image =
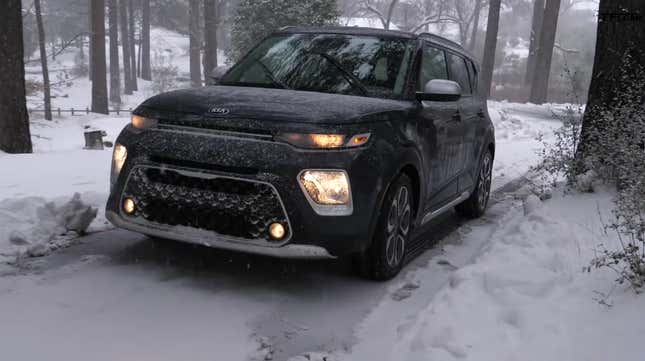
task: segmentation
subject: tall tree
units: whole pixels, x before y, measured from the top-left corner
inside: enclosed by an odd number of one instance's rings
[[[129,31],[129,41],[128,41],[130,48],[130,58],[131,66],[130,64],[132,86],[132,90],[136,91],[138,90],[137,77],[137,64],[135,48],[135,18],[134,5],[133,0],[128,0],[128,19],[129,23],[128,27]]]
[[[91,49],[92,67],[90,71],[92,74],[92,103],[91,108],[93,112],[97,113],[108,114],[108,100],[107,77],[106,61],[105,42],[105,5],[104,0],[91,0],[90,9],[92,19],[91,40]]]
[[[218,66],[217,59],[217,31],[219,19],[220,7],[224,2],[221,0],[204,0],[203,6],[204,8],[204,46],[203,63],[204,79],[208,81],[211,71]]]
[[[490,0],[486,35],[483,58],[481,76],[481,82],[484,96],[489,97],[492,83],[493,72],[495,63],[495,57],[497,45],[497,41],[499,26],[499,22],[501,6],[501,0]]]
[[[616,129],[611,123],[624,121],[630,115],[632,121],[638,116],[645,121],[645,0],[600,0],[599,16],[594,64],[586,109],[584,115],[579,147],[576,155],[580,165],[589,154],[597,142],[596,136],[604,133],[606,129]],[[645,142],[645,124],[642,125],[640,134],[625,134],[636,141]],[[631,112],[641,112],[639,114],[628,114]],[[642,142],[640,147],[645,147]]]
[[[533,8],[532,23],[530,36],[529,51],[525,76],[525,84],[530,85],[534,77],[537,54],[540,42],[540,36],[544,14],[545,0],[535,0]]]
[[[134,88],[132,80],[131,59],[132,54],[130,52],[129,36],[128,21],[127,0],[119,0],[120,24],[123,61],[124,75],[124,86],[125,94],[129,95],[133,93]]]
[[[41,0],[34,0],[34,6],[36,15],[36,19],[38,31],[41,65],[43,81],[43,85],[45,118],[47,120],[52,120],[51,101],[51,88],[50,84],[48,66],[45,36],[45,32],[42,19]]]
[[[473,14],[473,23],[471,31],[471,35],[469,43],[468,48],[471,52],[475,49],[477,42],[477,38],[479,27],[480,14],[482,10],[482,4],[483,0],[476,0],[475,7]]]
[[[190,72],[191,84],[193,87],[197,87],[201,86],[201,75],[200,52],[201,46],[200,25],[200,0],[189,0],[189,52]]]
[[[530,94],[530,102],[537,104],[544,104],[547,100],[549,79],[558,21],[561,0],[546,0],[544,16],[539,38],[539,46],[537,50],[537,54]]]
[[[151,72],[150,45],[150,0],[142,0],[142,17],[141,40],[141,47],[140,51],[142,55],[140,71],[141,71],[141,78],[145,80],[151,80],[152,77]]]
[[[0,4],[0,85],[0,134],[0,150],[10,153],[32,153],[32,146],[29,125],[29,118],[26,105],[26,97],[25,84],[22,12],[21,0],[2,0]]]
[[[390,0],[390,1],[385,12],[380,11],[370,0],[364,0],[364,6],[365,10],[371,13],[377,17],[381,23],[384,29],[389,29],[392,23],[393,15],[394,17],[394,12],[400,0]]]
[[[112,103],[119,104],[121,103],[120,91],[121,93],[120,78],[119,53],[118,46],[118,7],[117,0],[109,0],[108,8],[109,26],[109,42],[110,64],[110,89],[109,98]]]

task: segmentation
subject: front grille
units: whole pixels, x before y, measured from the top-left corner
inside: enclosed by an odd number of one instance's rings
[[[198,173],[186,172],[161,168],[136,167],[130,175],[124,191],[124,196],[133,198],[137,206],[134,216],[142,218],[149,222],[172,226],[182,226],[212,231],[225,236],[251,240],[263,240],[275,242],[268,234],[269,225],[277,221],[287,228],[287,236],[283,240],[289,239],[288,221],[277,192],[270,184],[224,177],[202,176]]]

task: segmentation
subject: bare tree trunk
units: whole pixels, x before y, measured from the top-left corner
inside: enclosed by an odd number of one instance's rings
[[[92,27],[91,36],[91,45],[92,69],[90,70],[93,76],[92,87],[92,100],[91,111],[97,113],[108,114],[108,99],[106,59],[105,46],[105,5],[104,0],[91,0]]]
[[[32,153],[32,147],[29,124],[29,118],[26,106],[26,98],[24,68],[23,28],[21,4],[21,0],[2,0],[0,4],[0,85],[0,134],[0,150],[10,153]],[[12,171],[8,169],[2,171]]]
[[[561,0],[547,0],[545,10],[544,17],[540,34],[540,44],[537,53],[534,76],[531,86],[530,98],[530,102],[537,104],[544,104],[547,100],[549,78],[554,47]]]
[[[190,6],[189,10],[190,24],[189,23],[190,33],[189,35],[190,39],[189,51],[190,61],[190,72],[191,84],[193,87],[197,87],[201,86],[201,75],[200,54],[201,44],[199,27],[200,19],[199,14],[200,4],[200,0],[190,0]]]
[[[527,67],[525,77],[525,84],[529,86],[534,78],[537,53],[540,42],[540,35],[544,14],[545,0],[535,0],[533,9],[532,24],[530,38],[529,53],[527,61]]]
[[[481,9],[482,11],[482,1],[484,0],[476,0],[474,13],[473,18],[473,24],[471,36],[468,48],[471,52],[473,52],[476,46],[478,33],[479,24]]]
[[[587,104],[583,120],[580,142],[576,155],[578,166],[578,171],[584,171],[584,159],[589,156],[593,145],[598,143],[594,134],[600,134],[606,129],[610,129],[606,122],[621,121],[622,116],[612,117],[605,116],[621,112],[626,105],[641,113],[641,117],[645,112],[645,82],[645,2],[641,0],[600,0],[595,57]],[[629,104],[630,100],[624,94],[640,95],[640,99],[635,100],[641,104]],[[638,134],[630,134],[638,141]],[[644,135],[640,135],[642,141]]]
[[[41,0],[34,0],[34,4],[39,40],[40,53],[43,81],[44,103],[44,108],[45,112],[44,115],[46,120],[52,120],[51,103],[51,90],[48,67],[46,46],[45,45],[45,33],[42,18]]]
[[[491,87],[494,68],[498,34],[500,13],[501,4],[501,0],[490,0],[488,19],[484,51],[481,75],[481,82],[484,97],[489,97]]]
[[[108,8],[109,10],[109,38],[110,60],[110,89],[109,98],[111,102],[120,105],[121,103],[120,91],[121,93],[120,80],[119,52],[118,49],[118,9],[117,0],[109,0]]]
[[[88,24],[90,31],[90,35],[88,35],[88,67],[90,70],[88,76],[90,81],[94,80],[92,79],[93,75],[91,71],[92,67],[92,57],[91,50],[92,52],[91,45],[91,38],[92,20],[92,14],[90,9],[90,5],[88,5]]]
[[[203,66],[204,78],[207,82],[211,73],[216,66],[217,68],[217,21],[216,6],[217,8],[216,0],[204,0],[204,43]]]
[[[124,87],[126,95],[131,95],[133,91],[131,64],[131,59],[129,39],[128,19],[127,6],[127,0],[119,0],[120,18],[121,39],[122,47],[123,60],[124,76]]]
[[[128,0],[129,37],[131,69],[132,90],[136,91],[138,90],[137,77],[137,67],[135,47],[135,17],[133,0]]]
[[[140,79],[142,75],[141,67],[142,65],[142,41],[140,37],[138,44],[139,44],[137,55],[137,75]]]
[[[141,65],[141,75],[142,79],[147,80],[151,80],[151,70],[150,47],[150,0],[143,0],[142,19],[141,44],[142,48],[141,50],[142,54]]]

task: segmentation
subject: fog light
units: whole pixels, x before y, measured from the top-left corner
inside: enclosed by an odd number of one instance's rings
[[[278,240],[282,239],[285,235],[285,229],[283,225],[279,223],[272,223],[269,228],[269,232],[272,238]]]
[[[125,200],[123,202],[123,210],[126,214],[130,215],[134,214],[134,213],[136,209],[134,200],[131,198],[125,198]]]

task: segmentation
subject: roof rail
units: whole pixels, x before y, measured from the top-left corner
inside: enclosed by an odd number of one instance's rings
[[[439,43],[441,43],[455,47],[459,49],[463,49],[462,45],[454,41],[445,38],[435,34],[429,33],[423,33],[418,36],[420,37],[424,37],[429,38]]]

